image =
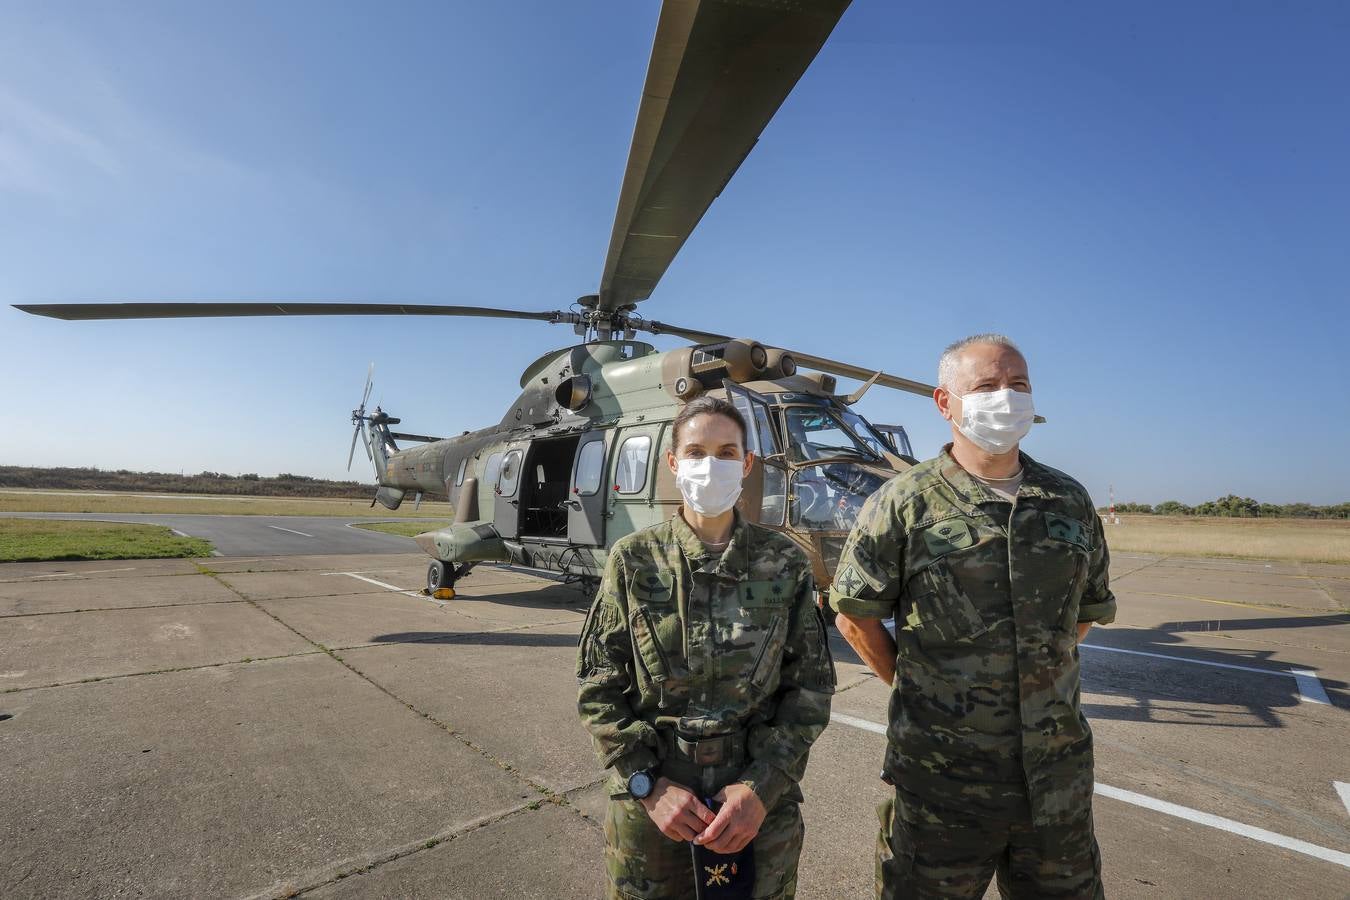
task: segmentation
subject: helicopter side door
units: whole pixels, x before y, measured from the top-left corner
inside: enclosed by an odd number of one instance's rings
[[[569,543],[578,545],[603,546],[605,517],[608,493],[604,483],[607,439],[611,431],[591,431],[582,435],[578,444],[565,504],[567,508],[567,536]]]
[[[663,521],[669,515],[666,506],[655,503],[656,466],[661,455],[662,442],[668,431],[668,423],[650,422],[623,426],[611,441],[609,477],[604,487],[608,489],[608,516],[610,520],[608,540],[611,544],[622,536]]]
[[[496,484],[487,486],[495,494],[493,525],[502,538],[513,539],[519,537],[521,475],[525,455],[528,445],[521,445],[508,450],[502,458]]]

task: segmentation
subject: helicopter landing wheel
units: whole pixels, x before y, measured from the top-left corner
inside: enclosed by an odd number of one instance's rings
[[[455,578],[453,566],[438,560],[433,560],[429,565],[427,572],[427,593],[434,596],[439,591],[450,590],[452,599]]]

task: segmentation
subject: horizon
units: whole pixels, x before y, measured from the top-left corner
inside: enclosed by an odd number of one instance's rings
[[[513,5],[410,3],[393,9],[251,2],[220,9],[149,1],[132,11],[61,2],[0,8],[0,268],[1,380],[17,387],[0,445],[5,464],[229,473],[306,472],[335,480],[371,477],[360,453],[346,474],[350,421],[370,361],[376,365],[372,398],[417,433],[456,434],[500,421],[526,364],[571,334],[501,320],[312,319],[61,322],[23,314],[9,304],[133,299],[348,300],[561,309],[598,285],[659,5],[593,1],[562,8],[542,2]],[[1344,347],[1350,263],[1342,245],[1350,230],[1348,6],[1332,3],[1064,8],[1061,4],[902,6],[857,0],[639,313],[931,381],[942,347],[970,333],[1006,332],[1028,355],[1038,408],[1047,418],[1024,442],[1028,454],[1079,479],[1102,507],[1113,485],[1118,502],[1198,504],[1234,493],[1271,503],[1340,504],[1350,495],[1343,459],[1350,428],[1338,391],[1350,375]],[[877,387],[857,407],[870,421],[904,424],[921,459],[948,440],[931,401]],[[659,351],[684,343],[652,336]]]

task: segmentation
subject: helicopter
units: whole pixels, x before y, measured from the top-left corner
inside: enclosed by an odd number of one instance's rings
[[[402,421],[378,407],[368,412],[373,363],[360,404],[353,411],[349,469],[359,437],[374,467],[378,486],[373,502],[397,510],[407,497],[441,496],[451,503],[453,522],[414,538],[429,557],[425,588],[439,599],[453,598],[456,583],[478,564],[499,564],[589,586],[597,584],[608,551],[621,537],[674,516],[682,499],[664,459],[674,418],[685,403],[706,394],[730,400],[748,423],[748,449],[756,455],[737,506],[744,517],[788,536],[808,554],[818,585],[829,585],[845,539],[866,497],[916,462],[903,426],[872,424],[852,408],[875,384],[931,398],[934,386],[841,361],[645,318],[637,313],[711,204],[721,193],[849,6],[849,0],[804,0],[790,4],[713,0],[664,0],[660,13],[599,291],[581,297],[566,310],[532,311],[477,306],[328,302],[131,302],[16,305],[21,311],[68,320],[254,316],[389,315],[490,317],[570,325],[583,342],[543,354],[523,370],[519,394],[498,423],[447,438],[393,431]],[[675,336],[692,344],[664,352],[636,337],[640,333]],[[838,376],[864,382],[847,396],[838,393]]]

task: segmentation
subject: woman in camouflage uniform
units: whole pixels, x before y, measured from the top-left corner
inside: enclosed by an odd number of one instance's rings
[[[694,898],[696,877],[705,896],[793,898],[803,830],[798,806],[809,747],[828,723],[834,674],[807,558],[787,537],[746,521],[733,506],[751,464],[744,419],[727,401],[703,397],[688,404],[675,420],[667,460],[686,502],[671,520],[620,539],[609,554],[603,581],[581,636],[578,661],[579,709],[604,766],[613,769],[605,828],[610,898]],[[691,854],[691,844],[730,859]]]

